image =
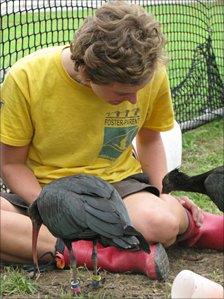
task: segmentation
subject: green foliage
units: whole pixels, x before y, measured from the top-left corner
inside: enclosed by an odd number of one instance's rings
[[[183,134],[183,157],[182,166],[183,170],[188,172],[191,175],[206,171],[212,168],[223,164],[223,130],[224,122],[221,118],[221,120],[216,120],[198,128],[187,132]]]
[[[4,274],[2,274],[0,278],[1,294],[4,295],[13,295],[15,294],[20,295],[33,294],[37,292],[37,285],[34,281],[27,277],[23,271],[9,267],[5,267],[7,268],[4,268]]]
[[[197,128],[193,130],[187,132],[183,134],[183,153],[181,170],[189,175],[194,175],[202,173],[218,166],[223,165],[224,160],[223,145],[223,135],[224,121],[221,119],[219,119]],[[221,213],[218,209],[208,197],[204,195],[193,193],[179,192],[175,192],[174,195],[187,195],[203,209],[209,211],[216,213]]]

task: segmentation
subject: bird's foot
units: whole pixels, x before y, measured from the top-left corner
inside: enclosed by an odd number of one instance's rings
[[[37,281],[39,278],[41,274],[40,271],[39,271],[36,269],[34,269],[34,270],[28,273],[28,277],[32,279]]]
[[[39,278],[41,274],[39,271],[36,273],[35,280],[37,281]]]
[[[97,275],[93,275],[92,278],[91,284],[94,289],[101,287],[103,282],[101,277],[98,273]]]
[[[71,281],[71,289],[73,296],[77,296],[81,294],[81,290],[80,286],[79,281],[74,282],[76,281]]]

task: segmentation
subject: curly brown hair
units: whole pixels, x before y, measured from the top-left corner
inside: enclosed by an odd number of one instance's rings
[[[128,84],[140,84],[152,75],[159,61],[165,62],[166,58],[164,52],[165,39],[161,31],[159,22],[151,15],[147,14],[143,8],[137,5],[129,4],[124,1],[114,1],[105,4],[96,10],[95,16],[87,18],[82,26],[76,33],[74,39],[70,44],[71,58],[74,62],[74,67],[75,71],[79,71],[80,67],[84,68],[87,78],[96,84],[109,84],[114,82],[118,82]]]

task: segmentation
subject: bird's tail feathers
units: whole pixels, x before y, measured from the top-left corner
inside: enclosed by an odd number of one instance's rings
[[[125,230],[125,234],[129,236],[134,236],[138,239],[140,246],[141,249],[148,252],[150,249],[149,250],[149,245],[147,241],[145,239],[143,235],[139,232],[132,226],[131,225],[127,225],[124,229]]]
[[[129,236],[134,235],[138,235],[138,233],[132,225],[127,225],[127,223],[124,227],[124,230],[126,235],[131,235]]]
[[[128,237],[114,238],[113,240],[113,244],[114,242],[115,246],[119,246],[121,248],[128,250],[139,250],[140,248],[138,239],[133,236],[132,237]]]

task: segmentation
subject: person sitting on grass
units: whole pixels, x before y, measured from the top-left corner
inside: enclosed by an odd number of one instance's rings
[[[83,173],[97,176],[112,184],[116,188],[123,200],[133,225],[150,244],[151,253],[121,251],[114,247],[104,247],[99,245],[99,266],[110,271],[136,271],[145,273],[152,279],[165,279],[168,274],[168,258],[164,247],[168,247],[178,241],[183,245],[219,249],[223,249],[223,217],[203,212],[187,197],[179,199],[167,194],[162,194],[162,179],[167,172],[166,159],[160,132],[171,129],[174,124],[174,115],[164,53],[165,40],[158,21],[137,5],[129,4],[124,1],[116,1],[107,3],[96,10],[95,16],[88,17],[77,32],[70,45],[50,47],[39,50],[17,61],[9,71],[2,86],[1,133],[2,177],[12,193],[2,193],[1,202],[1,261],[24,264],[32,262],[32,225],[27,213],[27,208],[39,195],[44,185],[62,177]],[[44,253],[51,252],[55,257],[55,266],[64,268],[68,263],[68,250],[42,225],[38,242],[38,253],[41,261],[46,262],[50,257]],[[74,244],[78,264],[87,263],[91,260],[92,241],[80,241]],[[138,159],[132,155],[132,141],[136,136]]]

